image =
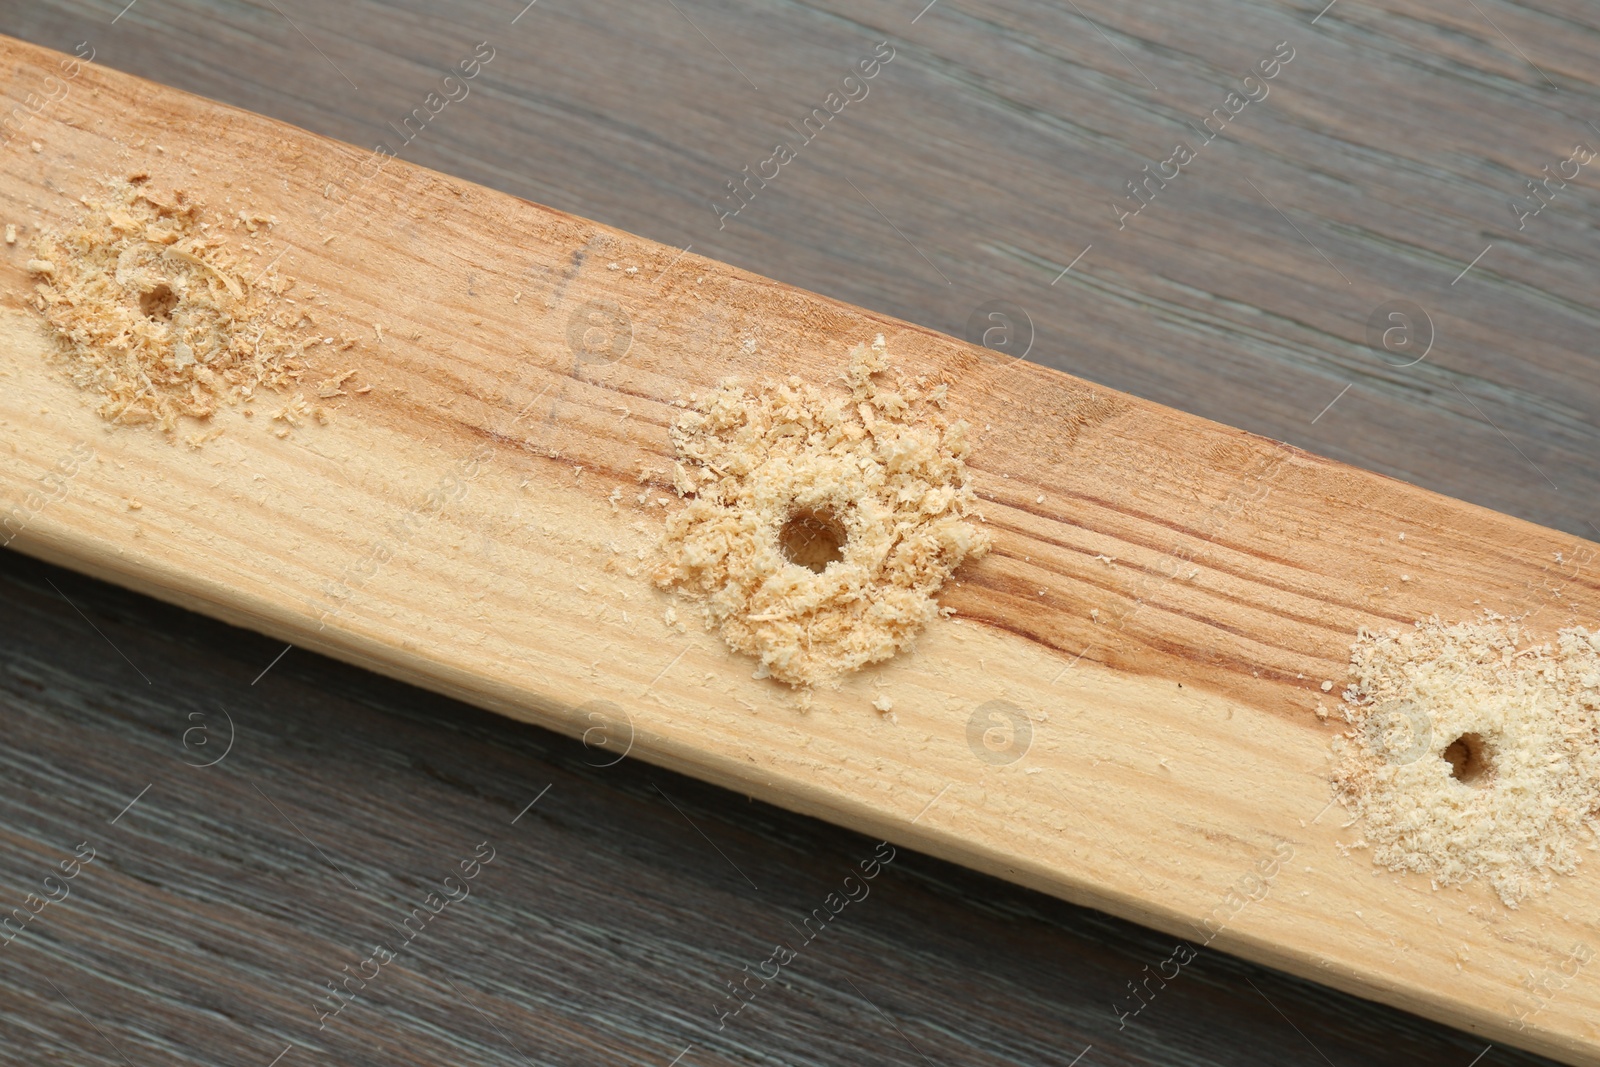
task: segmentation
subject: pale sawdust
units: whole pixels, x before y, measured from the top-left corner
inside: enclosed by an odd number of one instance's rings
[[[145,174],[107,181],[104,192],[82,198],[84,213],[76,223],[60,231],[43,233],[28,268],[38,278],[34,307],[42,313],[54,334],[56,355],[74,384],[96,395],[99,415],[118,424],[152,423],[174,436],[183,416],[208,420],[220,405],[251,401],[259,387],[281,392],[295,387],[306,366],[305,347],[319,340],[302,332],[312,324],[309,313],[289,296],[294,280],[247,262],[230,241],[228,231],[244,227],[246,242],[271,225],[270,217],[240,210],[236,220],[215,219],[181,189],[159,188]],[[327,411],[307,406],[298,393],[278,415],[280,437],[305,414],[326,422]],[[191,444],[210,435],[190,435]]]
[[[1577,628],[1561,630],[1552,641],[1532,643],[1518,622],[1489,614],[1483,621],[1448,625],[1434,617],[1404,632],[1362,633],[1352,649],[1353,684],[1345,693],[1345,716],[1354,729],[1334,741],[1336,795],[1360,822],[1358,846],[1371,848],[1374,862],[1392,870],[1417,872],[1441,887],[1485,879],[1508,907],[1552,886],[1552,874],[1575,873],[1583,841],[1592,849],[1600,806],[1600,634]],[[1463,781],[1449,760],[1464,750],[1451,745],[1468,734],[1481,740]]]
[[[943,413],[947,384],[900,380],[892,388],[875,380],[889,376],[890,361],[882,336],[852,350],[843,389],[823,389],[794,378],[749,392],[730,379],[679,420],[671,433],[678,457],[674,485],[689,502],[667,520],[655,582],[703,600],[708,628],[718,631],[732,649],[759,658],[757,673],[799,687],[836,684],[841,675],[899,653],[941,611],[935,595],[963,560],[981,557],[991,547],[988,533],[966,519],[976,500],[967,475],[968,425]],[[845,537],[835,559],[819,572],[788,559],[780,538],[785,525],[795,520],[835,526]]]

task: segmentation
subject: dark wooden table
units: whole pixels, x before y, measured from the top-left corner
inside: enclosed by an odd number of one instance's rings
[[[1576,0],[1197,4],[939,0],[743,4],[730,0],[431,0],[135,0],[6,0],[0,31],[66,51],[87,39],[98,61],[368,147],[383,140],[480,41],[495,53],[471,89],[400,150],[405,158],[944,331],[974,336],[1101,382],[1575,533],[1600,537],[1595,207],[1600,161],[1530,193],[1526,181],[1573,169],[1574,144],[1600,145],[1599,10]],[[428,694],[5,552],[0,555],[0,891],[17,907],[83,842],[95,852],[61,899],[0,951],[0,1062],[22,1064],[721,1064],[1509,1064],[1543,1060],[1210,952],[1124,1028],[1112,1007],[1175,940],[902,850],[856,906],[720,1030],[729,982],[756,968],[875,843],[636,762]],[[725,183],[764,161],[882,40],[894,59],[733,217]],[[465,859],[494,854],[434,917],[402,925]],[[1280,41],[1294,56],[1262,79]]]

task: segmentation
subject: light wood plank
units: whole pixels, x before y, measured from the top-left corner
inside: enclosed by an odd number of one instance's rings
[[[634,755],[1189,937],[1261,858],[1292,846],[1266,898],[1233,914],[1214,945],[1500,1039],[1582,1062],[1600,1062],[1600,993],[1578,980],[1519,1029],[1512,1017],[1520,983],[1593,940],[1598,890],[1589,869],[1511,913],[1480,888],[1436,893],[1339,853],[1338,808],[1327,812],[1330,727],[1314,717],[1321,679],[1338,680],[1358,626],[1525,611],[1549,629],[1600,617],[1593,573],[1558,564],[1594,552],[1587,543],[1128,397],[584,221],[393,161],[332,220],[324,191],[364,154],[273,122],[93,67],[28,128],[44,149],[0,156],[0,211],[28,227],[65,222],[98,177],[134,167],[181,182],[215,206],[233,200],[278,216],[287,272],[319,290],[350,329],[386,328],[351,360],[374,391],[343,404],[334,423],[279,440],[232,411],[218,417],[225,436],[195,452],[146,430],[108,428],[45,361],[21,243],[4,257],[3,506],[27,514],[13,547],[497,710],[578,735],[604,700],[631,719]],[[696,627],[671,628],[637,553],[652,546],[664,508],[611,510],[606,495],[669,463],[673,394],[704,390],[722,376],[832,378],[850,347],[881,331],[906,369],[954,376],[953,407],[982,430],[973,462],[997,551],[964,571],[944,601],[959,612],[905,655],[817,696],[811,711]],[[589,300],[615,300],[632,317],[633,349],[606,368],[576,360],[565,339],[570,314]],[[1033,739],[1022,760],[986,763],[969,747],[968,721],[992,699],[1027,710]],[[44,79],[60,57],[7,41],[18,84]],[[49,472],[69,467],[66,494],[34,508]],[[330,616],[323,589],[342,580],[354,590]],[[428,500],[455,475],[464,489],[441,510]],[[880,688],[895,699],[896,722],[869,708]],[[424,516],[413,535],[392,532],[409,510]]]

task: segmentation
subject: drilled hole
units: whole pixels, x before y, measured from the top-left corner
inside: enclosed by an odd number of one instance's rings
[[[171,287],[164,283],[160,283],[139,296],[140,309],[146,317],[153,320],[169,320],[178,302],[178,297]]]
[[[842,559],[842,550],[847,538],[846,531],[835,515],[825,510],[804,509],[794,513],[779,532],[779,543],[785,558],[790,562],[820,573],[831,563]]]
[[[1452,775],[1455,779],[1464,783],[1481,785],[1490,768],[1487,750],[1480,734],[1468,733],[1457,738],[1444,750],[1443,757],[1451,765]]]

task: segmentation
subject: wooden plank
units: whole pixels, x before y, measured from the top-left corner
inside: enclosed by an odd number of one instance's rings
[[[280,218],[291,271],[352,323],[384,322],[388,339],[356,357],[374,392],[343,407],[334,423],[281,440],[224,413],[225,437],[193,453],[146,431],[106,431],[73,388],[42,369],[40,330],[15,297],[28,286],[20,258],[6,263],[7,488],[29,513],[16,547],[521,717],[580,733],[597,699],[625,709],[641,756],[1175,932],[1209,915],[1242,875],[1283,840],[1297,850],[1269,897],[1236,916],[1217,945],[1473,1029],[1578,1059],[1594,1058],[1593,1004],[1575,987],[1518,1033],[1503,1007],[1520,974],[1545,968],[1583,938],[1587,873],[1508,917],[1480,891],[1432,895],[1339,856],[1325,808],[1329,732],[1313,715],[1319,678],[1338,678],[1354,630],[1428,615],[1544,609],[1551,626],[1594,618],[1596,586],[1552,562],[1584,551],[1582,542],[1031,367],[1003,362],[955,341],[395,162],[359,191],[367,206],[348,227],[318,228],[329,173],[344,175],[359,155],[291,129],[91,67],[37,127],[48,152],[7,154],[2,202],[11,218],[59,223],[98,174],[131,166],[180,179],[211,203],[240,197]],[[673,390],[703,389],[726,373],[757,379],[774,367],[821,382],[836,373],[845,348],[881,330],[904,366],[953,376],[956,407],[984,431],[973,461],[999,548],[946,596],[962,620],[932,629],[914,653],[854,679],[807,714],[709,636],[660,623],[668,599],[607,561],[648,545],[661,509],[619,521],[605,499],[643,464],[664,466]],[[597,298],[629,308],[634,351],[602,369],[575,359],[564,338],[573,309]],[[1026,759],[999,766],[976,757],[966,734],[974,710],[998,698],[1038,714]],[[306,599],[364,562],[394,519],[421,508],[430,516],[331,619]],[[97,457],[72,467],[68,495],[32,509],[26,493],[85,442]],[[461,497],[436,515],[427,497],[464,460],[482,455]],[[20,78],[43,77],[57,57],[11,43]],[[868,709],[877,683],[895,696],[897,724]],[[537,397],[543,415],[526,431],[516,417]],[[1456,969],[1461,944],[1476,948],[1473,970]],[[1176,558],[1199,573],[1167,581]]]
[[[1068,1066],[1074,1060],[1141,1067],[1275,1067],[1308,1056],[1307,1040],[1337,1065],[1470,1064],[1484,1040],[1220,953],[1206,952],[1131,1025],[1119,1028],[1109,1005],[1114,993],[1173,952],[1168,936],[901,848],[863,903],[852,903],[752,1007],[718,1030],[727,982],[836,888],[842,873],[876,851],[874,840],[610,753],[295,649],[252,685],[283,644],[12,553],[0,553],[0,717],[3,721],[0,882],[29,887],[86,836],[100,853],[64,901],[5,950],[0,1020],[12,1060],[122,1063],[86,1017],[137,1065],[166,1060],[262,1064],[292,1045],[278,1067],[300,1060],[364,1067],[469,1062],[497,1067],[605,1061],[665,1065],[693,1044],[679,1066],[741,1067],[764,1060],[805,1067],[860,1063]],[[321,1031],[316,995],[364,942],[417,905],[420,884],[485,837],[500,854],[471,897]],[[1552,1061],[1497,1045],[1485,1061],[1504,1067],[1548,1067]],[[228,734],[218,707],[230,711],[238,742],[218,765],[204,769]],[[154,683],[146,683],[85,621],[86,617]],[[106,821],[151,786],[113,827]]]
[[[676,10],[595,0],[579,9],[539,5],[507,32],[508,12],[485,4],[379,0],[289,14],[363,91],[356,93],[272,6],[194,0],[132,7],[100,50],[108,66],[360,143],[448,64],[486,37],[499,48],[491,85],[402,153],[409,160],[613,225],[958,336],[973,305],[1003,293],[1024,304],[1038,332],[1030,359],[1525,518],[1584,533],[1586,452],[1562,412],[1593,410],[1580,331],[1563,308],[1584,307],[1583,260],[1544,254],[1572,231],[1501,243],[1455,288],[1448,285],[1480,247],[1449,263],[1453,238],[1432,223],[1499,210],[1502,174],[1473,162],[1512,134],[1522,145],[1560,144],[1565,117],[1525,90],[1539,73],[1505,64],[1510,51],[1485,21],[1474,27],[1489,47],[1460,52],[1450,13],[1335,6],[1295,63],[1343,72],[1310,84],[1316,107],[1291,107],[1302,82],[1283,83],[1251,122],[1259,135],[1186,182],[1256,195],[1238,177],[1248,172],[1365,291],[1408,257],[1391,235],[1427,231],[1447,255],[1404,281],[1457,297],[1435,358],[1395,373],[1358,345],[1366,307],[1343,329],[1309,328],[1277,311],[1324,262],[1302,241],[1302,272],[1273,246],[1301,241],[1285,223],[1241,245],[1265,203],[1170,190],[1187,245],[1271,257],[1284,268],[1265,278],[1173,256],[1165,233],[1101,243],[1055,287],[1048,283],[1095,229],[1115,230],[1094,185],[1101,154],[1133,161],[1144,151],[1150,102],[1190,91],[1262,43],[1291,36],[1320,11],[1226,0],[1202,13],[1083,7],[1165,91],[1119,92],[1103,138],[1074,136],[1084,97],[1104,91],[1097,55],[1122,60],[1071,11],[1020,0],[1002,23],[997,4],[943,0],[915,24],[891,2],[826,6],[681,5],[719,43],[732,29],[740,63],[763,87],[753,95]],[[1173,949],[1167,936],[902,850],[894,881],[938,887],[914,898],[875,889],[870,929],[889,936],[851,959],[848,973],[934,1062],[1067,1062],[1092,1041],[1086,1062],[1277,1064],[1305,1053],[1307,1040],[1334,1062],[1468,1064],[1485,1046],[1471,1036],[1217,953],[1207,953],[1128,1027],[1115,1024],[1110,998]],[[389,782],[392,801],[341,808],[333,844],[363,842],[438,809],[436,761],[489,728],[464,708],[297,651],[249,686],[282,648],[52,568],[53,580],[152,677],[181,679],[199,706],[228,705],[295,675],[328,692],[387,692],[426,712],[429,729],[401,751],[322,761],[300,739],[353,725],[345,707],[287,716],[276,701],[246,729],[254,746],[279,738],[290,799],[334,781]],[[653,876],[659,826],[636,823],[642,793],[686,833],[664,847],[685,869],[719,857],[624,761],[602,778],[561,789],[562,806],[582,810],[583,833],[537,843],[543,865],[583,864],[624,825],[649,846],[599,880],[597,935],[636,947],[628,969],[679,972],[677,946],[761,934],[718,903],[699,916],[669,909],[633,924],[609,905],[612,884],[636,886],[653,901],[689,898]],[[787,172],[750,224],[721,230],[694,194],[765,139],[766,114],[809,109],[814,77],[884,37],[910,45],[840,137]],[[856,834],[649,770],[697,822],[762,884],[751,896],[770,901],[772,884],[821,885],[835,876],[831,859],[865,850]],[[907,1063],[924,1062],[868,1005],[866,1020],[813,1013],[816,999],[787,992],[763,999],[753,1044],[796,1067],[875,1059],[898,1042]],[[43,788],[15,776],[6,795],[33,814],[53,808],[72,826],[76,797],[108,787],[100,769],[44,744],[44,725],[75,711],[47,698],[9,707],[22,720],[12,760],[60,759],[59,776]],[[96,658],[94,646],[63,653],[63,634],[99,639],[24,561],[11,560],[58,616],[15,621],[9,659],[76,671]],[[80,960],[53,953],[51,974],[75,1000],[137,1062],[139,1044],[107,1021],[143,1013],[149,994],[103,979],[93,950]],[[542,921],[546,878],[501,885],[529,909],[499,925],[505,956],[531,971],[553,953],[566,975],[564,923]],[[13,15],[6,32],[58,49],[99,34],[105,15],[67,0],[42,0]],[[84,746],[123,754],[152,723],[125,717],[127,665],[119,658],[89,673],[106,728]],[[535,1062],[570,1058],[541,1000],[494,1020]],[[628,987],[634,1057],[657,1060],[653,1020],[686,1007],[682,991]],[[221,895],[236,927],[260,921],[240,878],[285,858],[271,841],[245,844]],[[507,720],[491,732],[526,781],[548,781],[551,764],[517,746],[550,743],[543,729]],[[1429,184],[1344,146],[1422,145],[1448,180]],[[1486,9],[1541,66],[1565,24]],[[491,978],[471,942],[444,945],[437,960],[473,998]],[[310,912],[350,887],[329,870],[283,874]],[[1448,383],[1480,348],[1486,355],[1459,384],[1564,491],[1555,493]],[[214,973],[219,961],[200,946],[140,963],[162,977]],[[939,205],[980,159],[993,161],[979,208],[952,215]],[[238,1032],[183,1028],[190,1058],[225,1058],[242,1047]],[[956,283],[948,287],[840,177],[844,169]],[[183,898],[194,856],[180,851],[140,873]],[[228,1001],[234,1027],[274,1029],[254,988]],[[131,796],[171,753],[156,748],[116,767]],[[51,1030],[67,1046],[100,1039],[59,999]],[[606,970],[585,969],[560,998],[584,1017]],[[1109,314],[1087,315],[1107,268],[1116,272],[1118,297]],[[746,960],[736,950],[718,966],[687,966],[713,987]],[[975,950],[968,959],[929,959],[928,946],[952,936]],[[244,663],[197,675],[232,634]],[[434,1019],[388,1010],[379,1024],[429,1032]],[[913,971],[921,1003],[877,997]],[[143,910],[121,907],[102,921],[160,928]],[[444,1021],[496,1037],[464,1003]],[[1382,233],[1345,225],[1372,217],[1374,202],[1392,206]],[[29,998],[38,976],[13,967],[0,975]],[[1051,269],[1006,250],[1067,250]],[[451,777],[465,803],[479,802],[477,774]],[[962,153],[928,153],[931,120],[933,139],[959,137]],[[1358,69],[1385,108],[1348,91]],[[724,1062],[713,1039],[683,1062]],[[313,929],[299,951],[343,949]],[[367,1063],[368,1051],[350,1040],[333,1057]],[[1413,107],[1441,82],[1449,107]],[[1170,318],[1174,291],[1204,313]],[[1482,1063],[1534,1059],[1497,1045]],[[995,986],[997,971],[1033,967],[1025,979]],[[1561,73],[1564,100],[1581,96],[1572,68]],[[1043,107],[1012,107],[995,82]],[[1215,373],[1217,360],[1250,365],[1250,374]],[[1321,421],[1309,421],[1352,380],[1356,383]],[[393,720],[342,737],[389,736]],[[1515,322],[1515,360],[1497,337]],[[595,79],[587,71],[623,68],[628,79]],[[1331,171],[1353,194],[1326,196]],[[832,996],[858,996],[833,972]],[[611,131],[596,153],[596,115]],[[1581,190],[1560,208],[1582,213]],[[16,885],[36,873],[15,863]]]

